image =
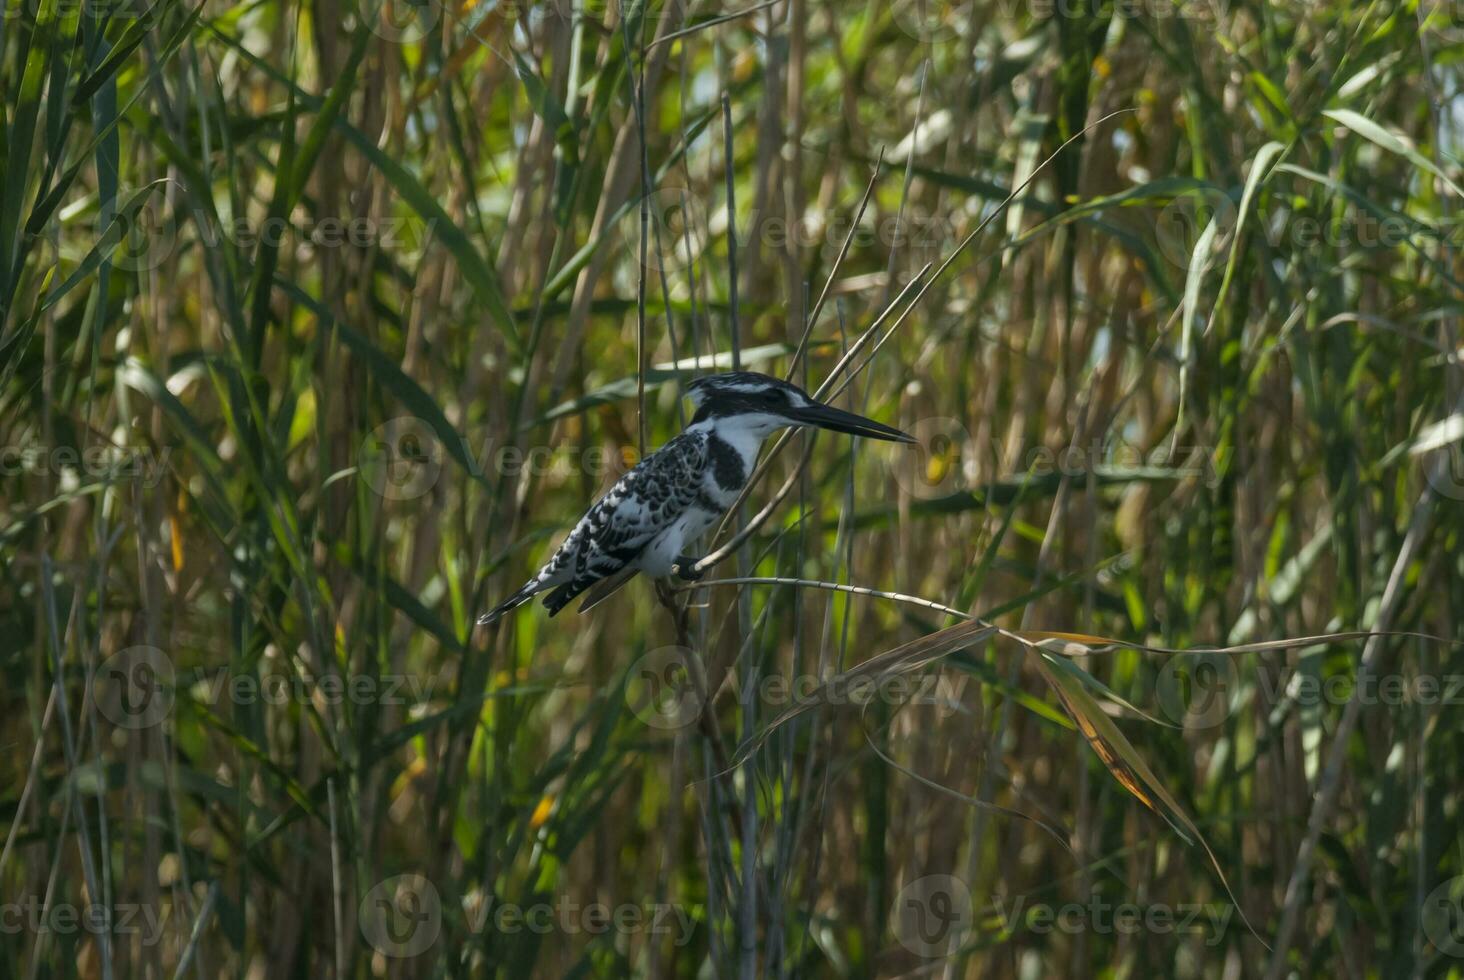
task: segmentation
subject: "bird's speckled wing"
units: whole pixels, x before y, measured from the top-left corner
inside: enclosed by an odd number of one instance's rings
[[[555,597],[560,606],[599,580],[620,571],[635,560],[649,543],[674,523],[702,495],[703,475],[710,459],[705,431],[684,432],[637,464],[588,510],[538,576],[540,582],[563,582]]]

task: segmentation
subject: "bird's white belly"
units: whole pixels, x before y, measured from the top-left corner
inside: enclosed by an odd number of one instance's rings
[[[642,552],[636,563],[641,570],[653,576],[666,576],[672,574],[672,567],[679,556],[691,553],[695,541],[717,521],[719,515],[694,506],[686,511],[672,524],[651,541]]]

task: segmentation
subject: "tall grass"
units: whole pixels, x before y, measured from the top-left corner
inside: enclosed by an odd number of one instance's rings
[[[654,2],[198,4],[26,0],[0,21],[0,640],[5,758],[0,793],[0,975],[18,977],[896,976],[1464,976],[1464,844],[1459,824],[1464,697],[1459,235],[1464,11],[1448,0],[1401,4],[1142,0]],[[583,616],[528,607],[488,631],[473,619],[524,579],[597,492],[686,421],[681,382],[733,366],[781,374],[917,435],[919,449],[795,435],[711,548],[750,525],[748,539],[695,590],[636,581]]]

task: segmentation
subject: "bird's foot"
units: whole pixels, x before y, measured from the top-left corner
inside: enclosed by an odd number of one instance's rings
[[[704,577],[705,572],[696,568],[699,559],[693,556],[682,555],[677,558],[672,567],[673,573],[684,581],[697,581]]]

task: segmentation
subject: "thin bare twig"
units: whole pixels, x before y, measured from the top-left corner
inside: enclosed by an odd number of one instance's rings
[[[929,278],[924,278],[932,263],[927,263],[834,367],[814,395],[819,400],[836,383],[845,367],[862,349],[887,317],[901,302],[910,289],[924,281],[918,293],[875,346],[876,352],[906,319],[928,290],[988,225],[1065,149],[1090,131],[1115,117],[1136,110],[1122,109],[1103,116],[1066,140],[1035,168],[1029,176],[1010,192],[1000,205],[957,245]],[[755,531],[761,522],[755,520],[747,524],[727,544],[703,557],[693,566],[695,571],[703,572],[728,557]],[[766,472],[770,464],[786,444],[790,433],[783,432],[749,479],[735,506],[740,506]],[[869,364],[874,352],[866,359],[834,392],[839,393]],[[725,520],[717,535],[725,531]],[[769,517],[772,511],[764,511]]]
[[[724,91],[721,98],[723,124],[727,224],[727,245],[730,335],[733,370],[741,370],[738,267],[734,167],[735,161],[731,107],[729,94]]]
[[[713,587],[753,584],[787,585],[820,589],[891,600],[916,605],[967,620],[976,619],[971,614],[921,597],[905,594],[825,581],[775,576],[746,576],[696,582],[677,587],[674,591],[693,591]]]
[[[751,7],[716,17],[704,22],[687,27],[658,38],[647,45],[647,50],[661,44],[676,40],[725,23],[732,21],[775,5],[783,0],[764,0],[766,1]]]
[[[816,399],[821,397],[853,355],[874,336],[882,322],[910,290],[916,286],[931,264],[927,264],[921,271],[903,290],[841,359],[814,395]],[[724,545],[700,559],[693,568],[699,572],[704,571],[726,559],[771,516],[773,508],[766,508]],[[772,448],[759,463],[745,485],[729,514],[736,514],[753,489],[765,475],[774,460],[792,436],[792,430],[786,430],[775,440]],[[715,536],[720,537],[725,531],[729,518],[724,519]]]
[[[838,272],[846,256],[880,175],[885,148],[881,146],[868,184],[821,293],[808,317],[799,343],[790,361],[786,379],[792,380],[804,355],[815,324],[836,280]]]
[[[638,146],[640,188],[637,287],[636,378],[637,384],[637,451],[642,458],[646,454],[647,428],[645,413],[646,328],[646,278],[651,186],[646,135],[644,80],[644,65],[646,48],[642,40],[638,69],[633,67],[627,73],[634,108]],[[622,9],[622,26],[627,53],[631,50],[628,19]],[[669,321],[670,313],[668,305],[667,316]]]
[[[1333,735],[1309,819],[1306,834],[1299,848],[1287,886],[1280,922],[1274,940],[1274,950],[1266,974],[1267,980],[1278,980],[1287,971],[1287,957],[1305,898],[1316,850],[1339,799],[1344,765],[1351,735],[1359,722],[1369,678],[1377,668],[1383,647],[1380,635],[1369,638],[1357,669],[1352,694]],[[1385,631],[1404,597],[1406,577],[1431,522],[1435,501],[1434,487],[1431,482],[1421,493],[1414,509],[1413,517],[1386,584],[1374,625]],[[1434,465],[1442,465],[1442,458],[1435,458]]]

